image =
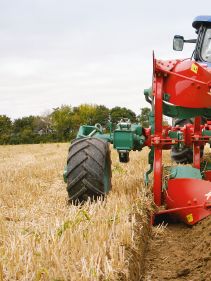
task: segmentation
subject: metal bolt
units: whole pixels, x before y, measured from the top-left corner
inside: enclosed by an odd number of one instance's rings
[[[155,144],[159,144],[160,143],[160,139],[159,138],[155,138],[154,140]]]

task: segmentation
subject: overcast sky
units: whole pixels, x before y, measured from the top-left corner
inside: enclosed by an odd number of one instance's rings
[[[205,0],[200,2],[180,0],[175,1],[165,0],[155,1],[131,0],[18,0],[0,0],[0,114],[5,114],[13,118],[30,115],[41,114],[46,111],[64,104],[76,106],[82,103],[103,104],[110,108],[117,105],[127,107],[138,113],[141,107],[146,106],[143,96],[143,89],[150,87],[152,74],[152,52],[154,48],[157,58],[167,59],[172,58],[182,58],[191,56],[193,46],[186,46],[183,52],[173,52],[172,47],[172,39],[175,34],[183,35],[188,39],[196,37],[192,24],[193,18],[198,15],[211,14],[211,0]]]

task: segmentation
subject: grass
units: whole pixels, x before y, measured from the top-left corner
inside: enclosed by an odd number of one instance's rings
[[[129,164],[119,164],[116,152],[112,150],[113,189],[105,201],[99,200],[91,205],[88,201],[83,207],[68,205],[67,200],[66,186],[62,179],[63,168],[66,160],[68,144],[41,144],[35,145],[1,146],[0,151],[0,281],[24,280],[31,281],[47,280],[60,281],[101,280],[105,281],[120,280],[139,280],[142,272],[142,262],[149,230],[147,219],[147,213],[151,206],[151,201],[146,195],[146,191],[143,184],[143,174],[147,164],[147,150],[141,153],[132,152],[130,156],[131,160]]]

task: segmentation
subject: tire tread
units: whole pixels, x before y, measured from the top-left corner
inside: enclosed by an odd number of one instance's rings
[[[75,202],[77,201],[81,202],[85,201],[89,196],[92,199],[96,199],[97,197],[105,195],[104,184],[104,170],[107,158],[110,166],[110,155],[109,144],[105,141],[95,137],[90,138],[86,138],[73,141],[69,149],[67,160],[67,190],[70,202]],[[111,170],[109,166],[110,172]],[[110,174],[111,177],[111,171]]]

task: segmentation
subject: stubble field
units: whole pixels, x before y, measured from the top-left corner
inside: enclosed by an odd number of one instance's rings
[[[147,211],[150,207],[151,202],[146,196],[146,192],[143,188],[143,175],[147,162],[147,153],[131,153],[131,162],[125,165],[119,164],[116,152],[112,150],[113,189],[105,201],[99,201],[92,204],[88,203],[81,207],[69,205],[67,199],[66,186],[63,182],[62,175],[66,159],[69,144],[39,144],[35,145],[1,146],[0,153],[0,280],[10,281],[15,280],[50,280],[54,281],[71,280],[138,280],[143,270],[142,260],[146,245],[145,240],[148,235]]]
[[[163,225],[151,228],[149,222],[149,215],[152,207],[151,191],[143,185],[143,176],[147,166],[148,149],[144,149],[141,153],[131,152],[129,164],[119,164],[116,151],[112,150],[112,190],[104,201],[100,200],[92,204],[88,202],[82,206],[75,206],[68,204],[66,186],[62,178],[63,168],[65,164],[69,144],[40,144],[36,145],[0,146],[0,281],[40,281],[125,281],[161,281],[165,280],[176,281],[184,280],[189,281],[209,281],[211,274],[211,216],[191,228],[181,224],[167,226]],[[168,152],[164,152],[164,165],[172,165]]]

